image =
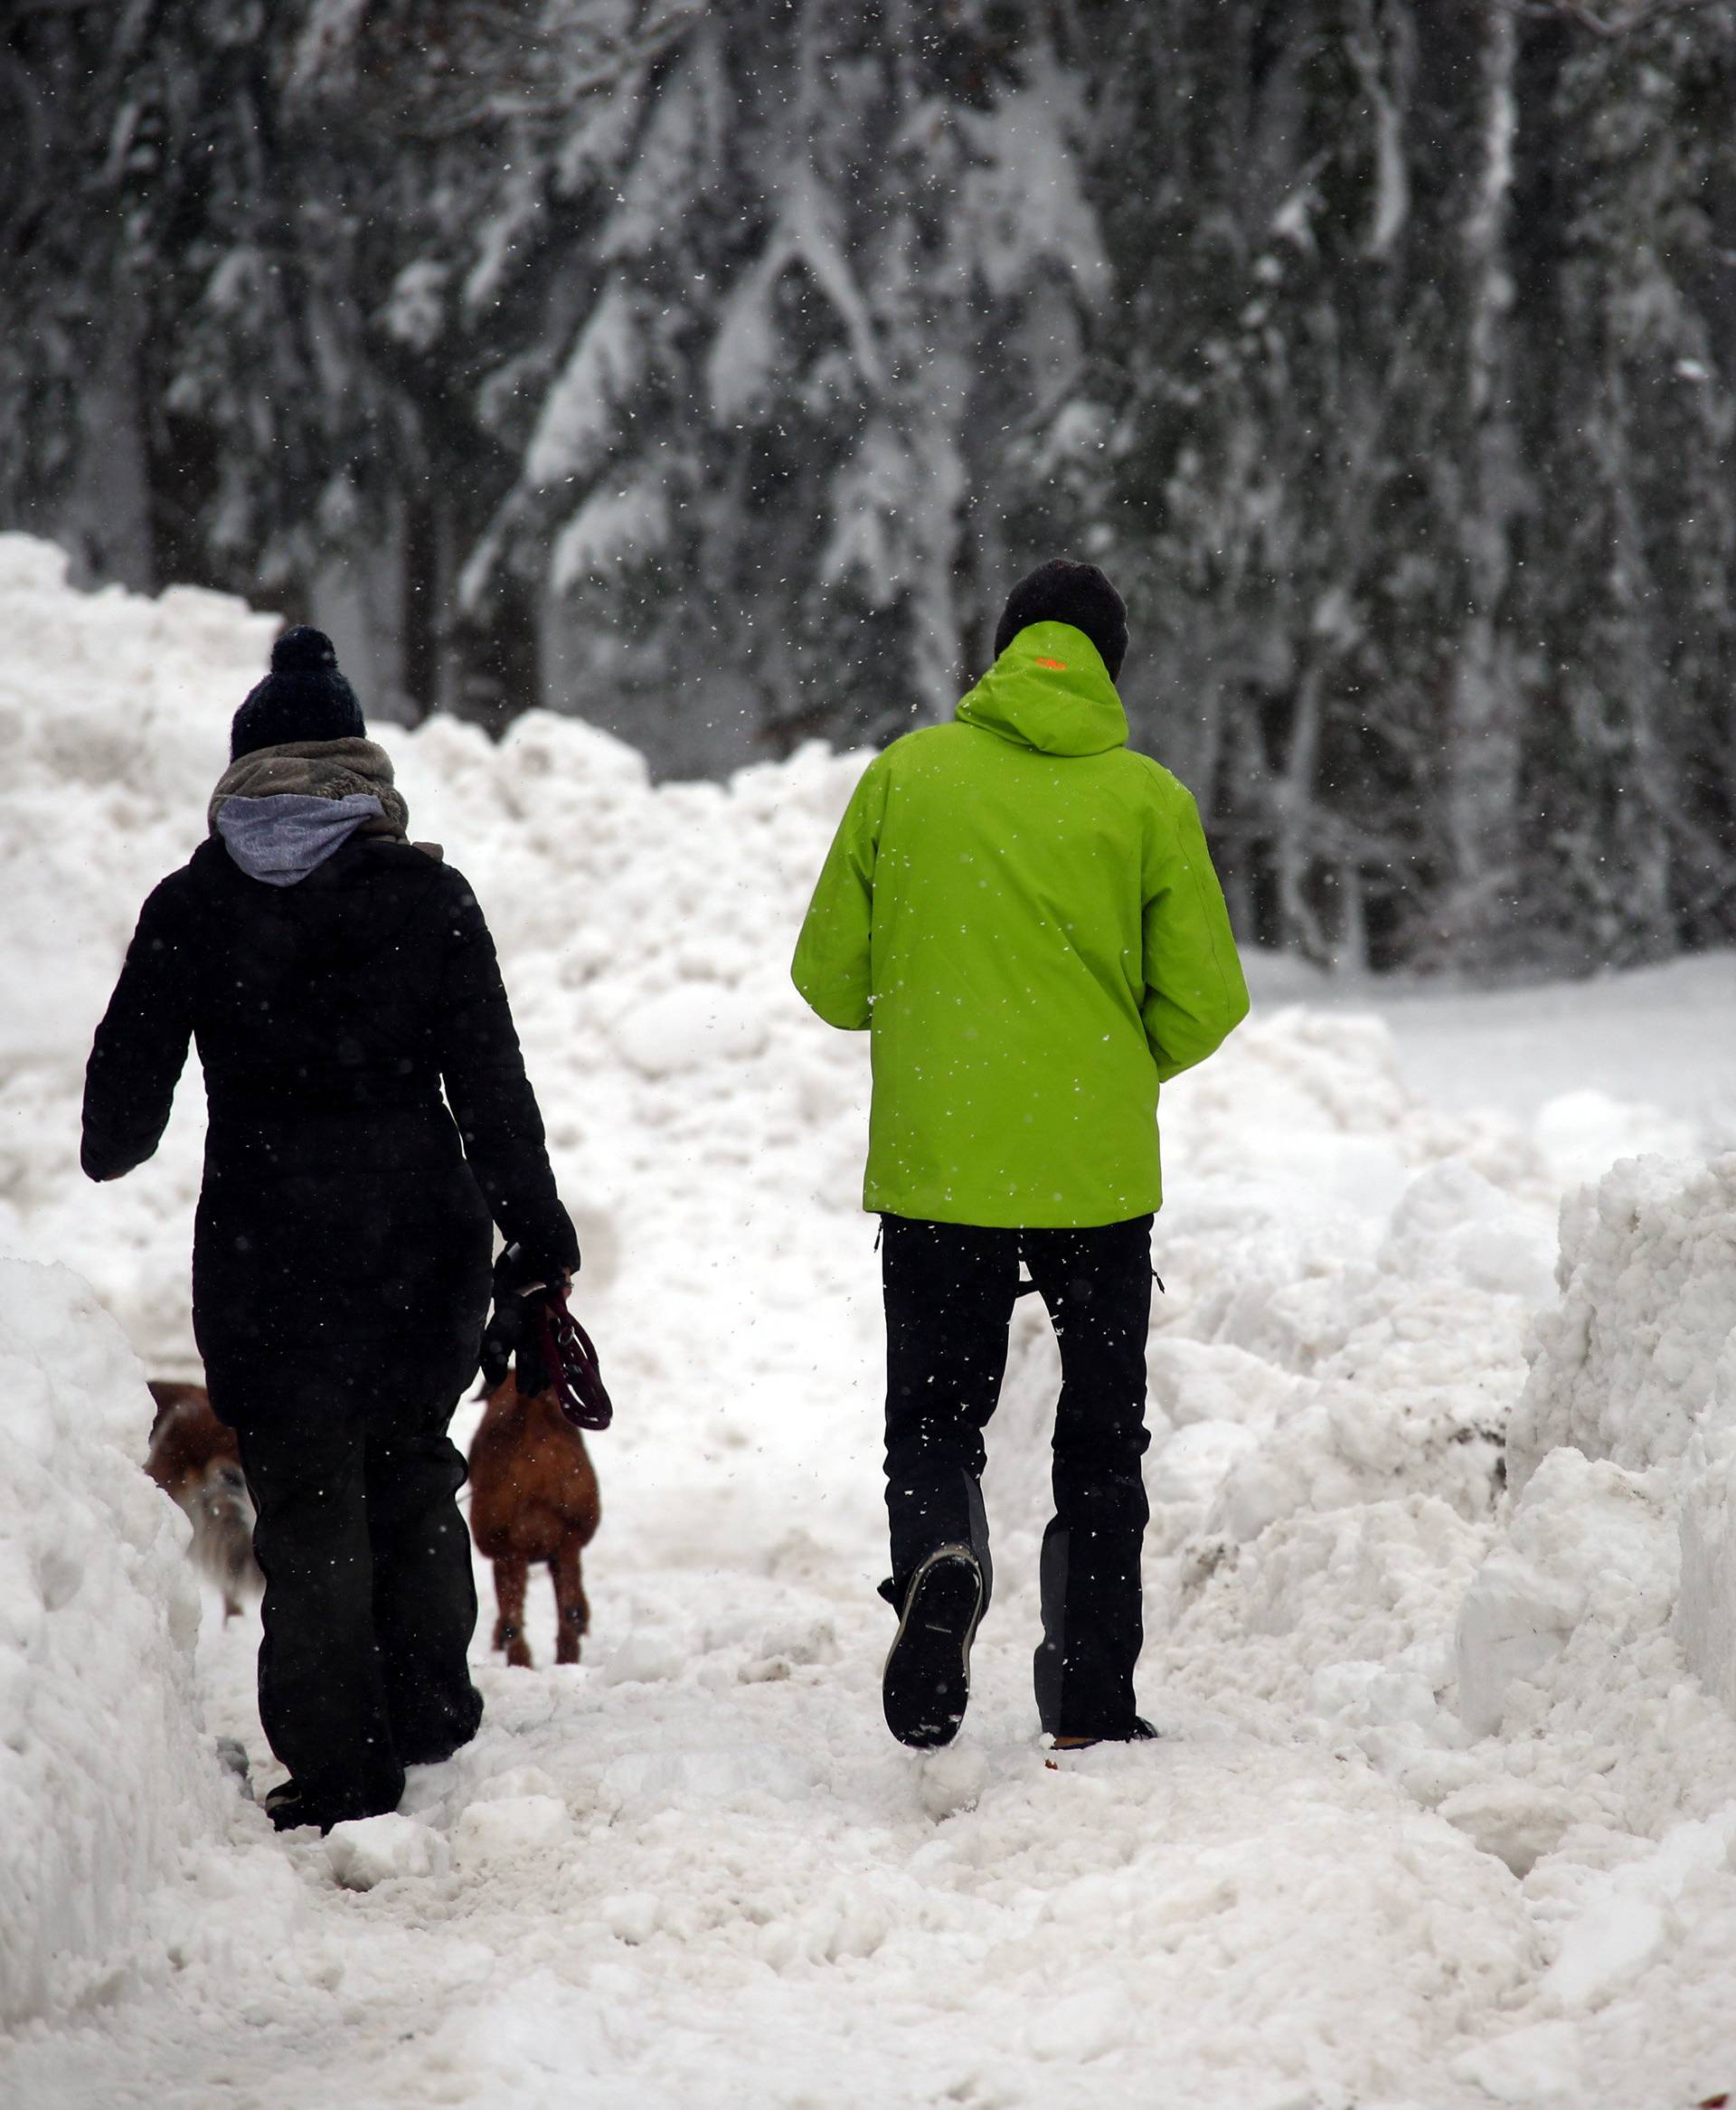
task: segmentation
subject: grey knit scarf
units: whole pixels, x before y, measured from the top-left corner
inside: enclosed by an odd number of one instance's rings
[[[208,809],[209,832],[218,834],[218,815],[230,798],[257,799],[283,794],[333,800],[366,796],[379,800],[381,817],[363,823],[370,833],[406,837],[409,810],[401,794],[395,789],[392,762],[384,750],[371,740],[352,737],[329,741],[290,743],[254,751],[231,764],[215,786]]]

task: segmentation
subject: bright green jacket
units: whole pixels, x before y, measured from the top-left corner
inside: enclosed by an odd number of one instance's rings
[[[958,708],[956,722],[904,735],[872,762],[855,790],[822,871],[795,951],[793,980],[815,1012],[841,1029],[872,1028],[873,1088],[864,1208],[921,1219],[1029,1228],[1104,1225],[1137,1217],[1161,1206],[1158,1084],[1209,1055],[1246,1014],[1249,1002],[1231,931],[1192,795],[1158,763],[1127,748],[1127,716],[1099,655],[1081,630],[1051,621],[1024,628]]]

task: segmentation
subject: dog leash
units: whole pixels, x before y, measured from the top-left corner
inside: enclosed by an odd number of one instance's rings
[[[600,1374],[599,1359],[590,1338],[569,1310],[566,1292],[551,1285],[537,1294],[538,1323],[552,1388],[563,1416],[577,1428],[595,1433],[609,1429],[613,1420],[613,1406]]]

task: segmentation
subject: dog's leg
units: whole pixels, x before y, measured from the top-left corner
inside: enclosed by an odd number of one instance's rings
[[[207,1464],[194,1516],[195,1554],[201,1566],[218,1584],[222,1598],[224,1624],[242,1611],[242,1594],[250,1582],[262,1585],[251,1551],[255,1513],[239,1463],[217,1456]]]
[[[533,1657],[524,1636],[524,1604],[527,1578],[527,1562],[515,1555],[500,1557],[493,1563],[499,1615],[495,1628],[494,1647],[505,1651],[509,1666],[532,1668]]]
[[[576,1664],[580,1659],[580,1642],[590,1625],[590,1612],[582,1579],[582,1540],[576,1532],[569,1532],[562,1539],[551,1565],[557,1608],[557,1662]]]

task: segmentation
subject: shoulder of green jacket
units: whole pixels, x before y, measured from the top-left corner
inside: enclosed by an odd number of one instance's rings
[[[899,736],[875,756],[859,781],[857,793],[876,783],[895,781],[903,771],[920,769],[952,741],[969,737],[968,729],[951,720],[944,724],[922,725]]]
[[[1129,748],[1125,751],[1130,760],[1154,779],[1158,789],[1165,797],[1191,800],[1193,795],[1186,785],[1161,762],[1143,751]]]
[[[916,753],[926,748],[957,739],[963,729],[955,719],[939,723],[923,724],[900,735],[877,755],[873,765],[885,763],[897,756]]]

